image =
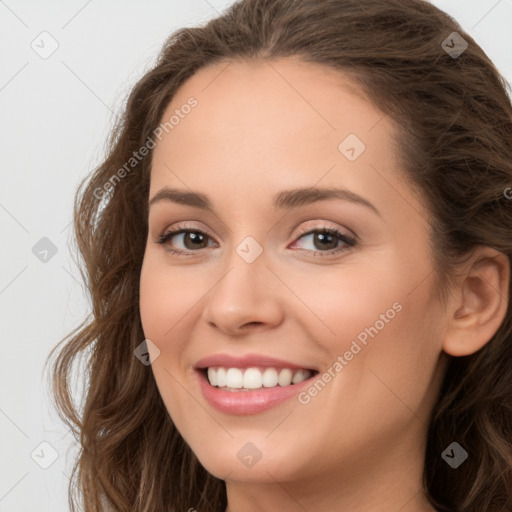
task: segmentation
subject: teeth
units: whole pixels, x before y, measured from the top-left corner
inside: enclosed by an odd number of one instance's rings
[[[277,371],[273,368],[268,368],[263,372],[262,379],[262,383],[264,387],[275,387],[278,383],[278,375]]]
[[[212,386],[216,386],[217,384],[217,372],[212,368],[208,368],[208,379],[210,383]]]
[[[279,374],[278,381],[279,385],[282,386],[286,386],[290,385],[292,381],[293,375],[292,371],[289,369],[282,369]]]
[[[301,369],[294,373],[292,380],[292,384],[296,384],[308,379],[311,375],[309,371],[307,370],[303,370]]]
[[[226,386],[232,388],[238,389],[243,387],[243,374],[241,370],[237,368],[229,368],[226,373]]]
[[[226,372],[224,368],[217,368],[219,369],[215,372],[216,374],[216,384],[211,384],[217,386],[222,387],[226,386]],[[209,367],[208,371],[211,371]],[[214,370],[212,367],[211,369]]]
[[[243,377],[243,387],[249,389],[257,389],[262,387],[262,375],[260,371],[256,368],[249,368],[244,372]]]
[[[305,369],[293,370],[286,368],[279,370],[270,367],[263,370],[259,368],[255,367],[245,369],[217,367],[209,367],[207,371],[208,380],[211,385],[222,388],[227,388],[232,390],[269,388],[278,386],[288,386],[302,382],[312,376],[313,372]]]

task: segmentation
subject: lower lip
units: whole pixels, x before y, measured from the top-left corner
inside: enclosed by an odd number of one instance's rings
[[[317,373],[308,379],[297,384],[282,387],[278,386],[270,388],[264,388],[248,391],[226,391],[210,385],[209,381],[202,371],[197,370],[201,390],[207,402],[214,408],[224,413],[238,415],[248,415],[255,414],[266,411],[297,395],[301,390],[309,385],[317,377]]]

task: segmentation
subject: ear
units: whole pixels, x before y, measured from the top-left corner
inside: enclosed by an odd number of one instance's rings
[[[509,289],[510,269],[509,260],[505,254],[486,246],[478,246],[468,261],[464,263],[464,269],[458,277],[457,286],[453,293],[449,311],[450,312],[443,342],[443,350],[453,356],[464,356],[472,354],[480,349],[493,337],[505,318],[509,299],[508,294]]]

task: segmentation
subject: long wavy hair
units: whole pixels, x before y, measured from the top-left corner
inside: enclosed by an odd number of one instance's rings
[[[194,509],[223,512],[227,503],[225,483],[206,471],[176,429],[159,394],[150,366],[143,365],[133,354],[144,338],[139,309],[139,281],[146,240],[151,150],[146,157],[132,161],[130,171],[107,193],[97,194],[158,128],[166,107],[185,80],[206,65],[233,61],[298,56],[305,62],[319,63],[349,75],[368,99],[396,123],[397,158],[410,182],[429,208],[434,267],[443,291],[449,282],[456,264],[478,245],[490,246],[512,258],[512,199],[506,199],[512,185],[512,109],[509,85],[481,48],[450,16],[424,0],[241,0],[202,26],[179,29],[168,38],[155,64],[134,86],[109,141],[107,158],[79,185],[74,202],[74,226],[80,271],[90,295],[91,311],[87,318],[50,352],[52,395],[60,417],[72,431],[80,449],[69,484],[69,505],[74,512],[79,501],[86,512],[147,512]],[[479,512],[512,511],[512,318],[510,301],[504,322],[484,348],[469,356],[451,358],[429,426],[424,471],[424,489],[429,501],[438,511]],[[455,471],[441,458],[441,452],[455,440],[469,451],[469,458]],[[74,362],[86,362],[78,373],[85,390],[80,403],[74,403],[71,388]],[[461,55],[450,54],[449,48],[463,48],[455,32],[469,44]]]

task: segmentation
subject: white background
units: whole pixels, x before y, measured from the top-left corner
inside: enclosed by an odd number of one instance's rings
[[[207,0],[155,0],[151,2],[82,0],[54,1],[0,0],[0,141],[1,169],[0,206],[1,251],[0,270],[0,447],[0,512],[67,512],[67,483],[76,449],[72,446],[72,438],[51,407],[43,365],[50,350],[66,334],[80,323],[88,311],[88,305],[70,249],[73,194],[80,180],[100,163],[104,154],[104,141],[134,82],[153,64],[164,40],[178,28],[200,24],[215,16],[233,1]],[[481,45],[508,81],[512,83],[512,0],[434,0],[434,4],[452,15]],[[58,457],[48,469],[42,469],[30,456],[44,440],[58,452]],[[42,58],[30,47],[33,41],[41,46],[39,35],[46,30],[58,43],[58,49],[47,59]],[[33,254],[32,248],[43,237],[49,238],[58,250],[45,264]],[[38,460],[47,460],[52,450],[43,444],[33,456]],[[45,48],[49,49],[51,41],[46,39]]]

